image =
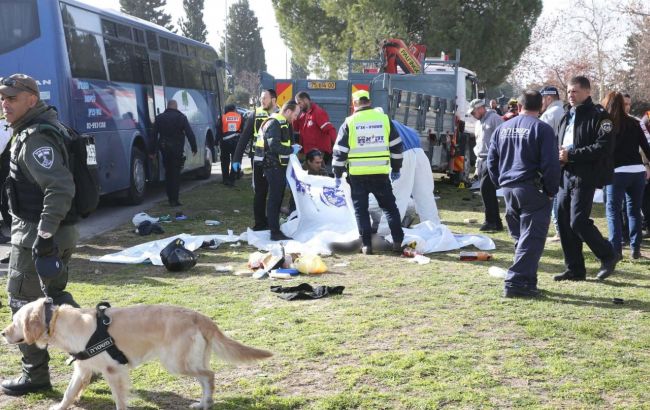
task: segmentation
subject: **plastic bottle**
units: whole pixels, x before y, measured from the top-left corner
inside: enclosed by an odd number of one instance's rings
[[[460,252],[460,260],[463,261],[488,261],[492,259],[492,255],[486,252]]]

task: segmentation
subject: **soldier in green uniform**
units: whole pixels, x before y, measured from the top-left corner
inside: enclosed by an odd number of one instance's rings
[[[68,263],[75,248],[78,235],[74,222],[78,219],[70,211],[75,192],[75,187],[62,134],[45,131],[44,123],[58,125],[57,112],[41,100],[38,86],[32,78],[23,74],[15,74],[0,80],[0,95],[4,114],[13,131],[10,162],[10,175],[6,185],[13,222],[11,232],[11,248],[7,286],[10,306],[14,315],[23,305],[43,296],[33,256],[60,258],[63,268],[47,282],[47,293],[56,305],[68,304],[78,307],[71,294],[65,291],[68,279]],[[5,394],[17,396],[41,390],[51,389],[48,364],[49,353],[33,345],[20,344],[19,348],[22,354],[22,375],[12,380],[3,380],[1,387]]]

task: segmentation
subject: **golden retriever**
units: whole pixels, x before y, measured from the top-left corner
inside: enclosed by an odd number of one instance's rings
[[[128,359],[128,365],[121,365],[105,351],[86,360],[74,360],[74,372],[61,402],[50,409],[65,410],[79,398],[83,390],[90,382],[93,373],[101,373],[109,385],[118,410],[127,409],[127,396],[129,388],[129,368],[157,358],[169,372],[196,377],[202,386],[202,397],[199,403],[195,403],[190,407],[208,409],[213,403],[214,373],[210,368],[211,353],[215,352],[218,357],[232,363],[258,360],[271,357],[273,353],[243,345],[225,336],[211,319],[195,311],[179,307],[160,305],[144,305],[121,308],[108,308],[105,313],[112,321],[108,330],[116,345]],[[96,310],[74,308],[68,305],[52,306],[53,311],[48,334],[45,319],[45,299],[41,298],[22,307],[13,317],[12,324],[2,331],[2,335],[9,344],[25,343],[44,348],[50,345],[70,353],[76,353],[85,350],[88,341],[96,328]]]

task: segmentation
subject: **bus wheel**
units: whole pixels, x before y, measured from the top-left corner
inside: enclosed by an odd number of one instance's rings
[[[135,205],[142,203],[143,202],[146,190],[146,177],[145,166],[146,164],[145,155],[138,147],[133,147],[131,154],[130,177],[130,185],[127,191],[127,195],[126,200],[128,204]]]
[[[205,159],[204,166],[198,170],[196,175],[198,179],[204,180],[210,178],[212,171],[212,167],[213,157],[212,150],[206,146],[205,151]]]

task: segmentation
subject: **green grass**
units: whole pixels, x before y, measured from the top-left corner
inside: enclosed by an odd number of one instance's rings
[[[497,245],[493,262],[458,262],[458,251],[431,255],[430,265],[416,265],[389,254],[332,256],[325,259],[332,272],[320,276],[304,277],[281,284],[308,283],[347,286],[343,295],[314,301],[284,301],[268,290],[272,282],[214,272],[213,264],[232,264],[242,269],[252,248],[245,246],[202,251],[199,265],[187,273],[170,273],[159,267],[90,263],[87,257],[101,255],[142,242],[128,224],[81,245],[72,263],[69,289],[82,306],[93,306],[103,298],[115,305],[166,303],[188,306],[212,317],[229,336],[250,345],[271,349],[276,355],[270,360],[253,365],[233,366],[214,361],[216,376],[215,409],[326,409],[557,408],[650,408],[650,262],[621,261],[615,274],[607,282],[553,283],[552,276],[564,269],[560,244],[549,244],[540,265],[539,284],[545,295],[538,300],[508,300],[501,298],[502,282],[487,275],[490,263],[507,268],[512,256],[512,241],[506,232],[492,235]],[[232,190],[214,182],[182,195],[190,220],[163,226],[168,233],[225,233],[227,227],[241,233],[252,217],[250,180],[248,176]],[[138,409],[184,409],[201,394],[199,386],[193,379],[169,374],[155,362],[131,371],[133,386],[130,405]],[[463,224],[465,218],[483,219],[479,197],[438,182],[440,217],[455,232],[476,232],[479,226]],[[53,350],[51,368],[55,392],[15,399],[0,395],[1,409],[41,409],[61,398],[71,373],[63,353]],[[80,409],[113,409],[110,391],[102,379],[89,386],[79,404]],[[20,370],[17,348],[0,344],[0,377],[14,376]],[[600,231],[606,233],[602,205],[595,205],[594,211]],[[600,264],[585,247],[590,277]],[[11,321],[8,307],[0,307],[0,324]],[[217,228],[203,225],[204,219],[218,219],[224,223]],[[155,216],[171,210],[162,206],[149,212]],[[610,303],[613,296],[625,299],[623,306]],[[647,239],[642,253],[650,255]]]

